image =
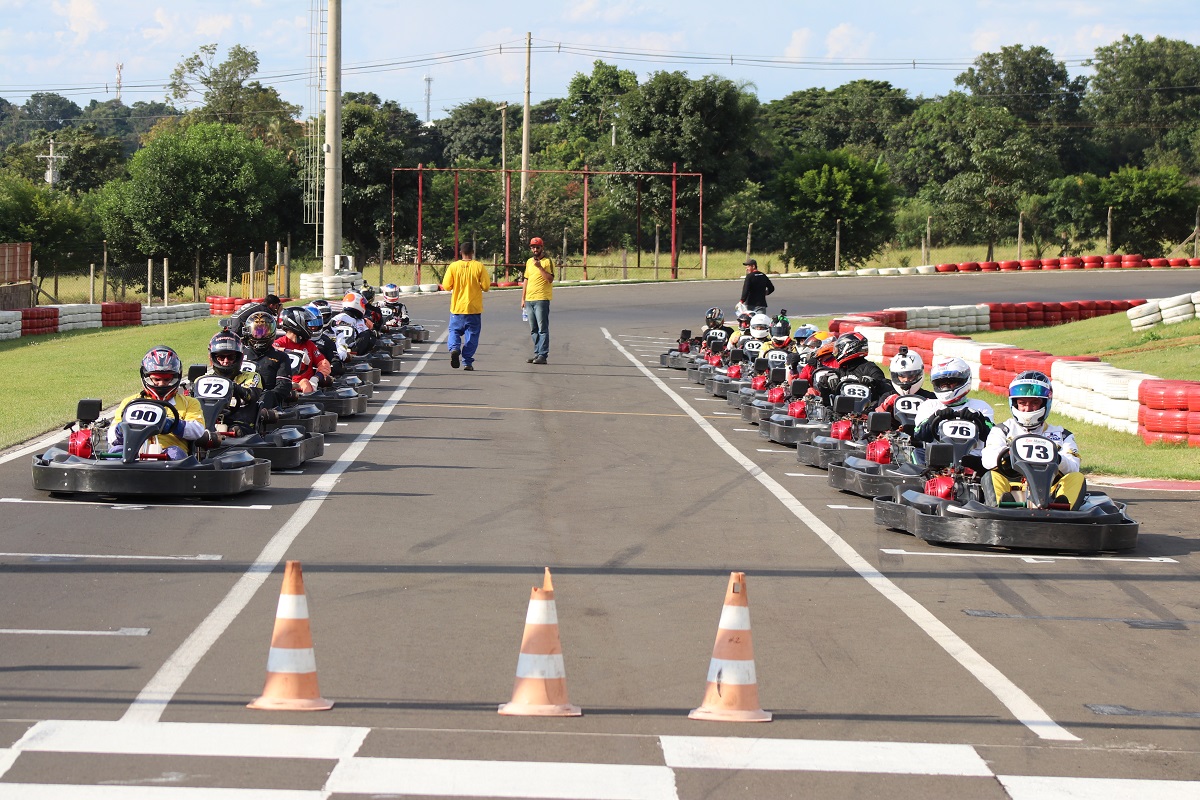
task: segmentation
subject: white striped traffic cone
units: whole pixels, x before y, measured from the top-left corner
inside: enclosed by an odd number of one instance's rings
[[[310,711],[329,710],[335,703],[320,696],[307,603],[303,582],[302,569],[299,561],[287,561],[268,658],[267,675],[262,696],[248,704],[248,708],[264,710],[291,710]]]
[[[760,708],[752,643],[745,573],[733,572],[730,577],[708,674],[706,693],[701,706],[690,713],[688,718],[715,721],[765,722],[772,720],[772,714]]]
[[[582,713],[579,707],[570,704],[568,700],[562,651],[551,574],[546,567],[543,588],[532,588],[520,654],[518,660],[512,700],[499,706],[499,713],[505,715],[551,716],[578,716]]]

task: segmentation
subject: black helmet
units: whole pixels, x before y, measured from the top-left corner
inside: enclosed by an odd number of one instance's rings
[[[712,328],[719,327],[723,324],[724,318],[723,311],[718,307],[711,307],[706,313],[705,320],[707,325]]]
[[[233,378],[240,370],[244,356],[244,352],[240,339],[228,329],[223,329],[211,338],[209,344],[209,360],[214,372],[226,378]]]
[[[277,330],[276,321],[269,313],[262,311],[251,313],[243,324],[241,333],[243,341],[249,347],[269,346],[275,340]]]
[[[777,319],[771,325],[769,334],[774,344],[781,346],[785,345],[790,338],[791,332],[790,321]]]
[[[290,307],[283,310],[280,316],[280,327],[286,332],[290,332],[296,336],[298,342],[303,343],[310,340],[310,331],[308,326],[311,313],[300,307]]]
[[[324,299],[318,299],[311,302],[309,305],[317,310],[321,319],[323,328],[328,328],[333,316],[333,311],[328,301]]]
[[[744,332],[749,330],[752,316],[748,313],[742,313],[737,316],[737,321],[740,329]]]
[[[868,342],[862,334],[857,332],[850,332],[837,337],[834,348],[834,356],[838,362],[839,366],[843,365],[854,359],[865,357],[868,350]]]
[[[359,291],[366,303],[372,303],[375,296],[375,289],[368,284],[365,283],[360,287]]]
[[[145,394],[153,399],[165,402],[175,395],[182,378],[182,363],[175,351],[165,346],[158,346],[151,349],[141,361],[140,374]],[[151,382],[152,378],[159,381],[166,379],[167,384],[161,385]]]

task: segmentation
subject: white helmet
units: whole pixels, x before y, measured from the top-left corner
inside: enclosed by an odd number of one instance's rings
[[[947,406],[953,405],[965,397],[971,389],[972,375],[970,366],[963,360],[959,358],[942,356],[935,359],[930,372],[930,381],[937,399]]]
[[[1044,423],[1051,406],[1053,393],[1051,380],[1042,372],[1030,370],[1019,373],[1009,386],[1010,409],[1019,426],[1028,431],[1035,430]],[[1042,401],[1041,406],[1033,411],[1022,411],[1017,408],[1018,399],[1033,399]]]
[[[361,315],[365,315],[365,301],[362,295],[356,292],[348,292],[343,299],[343,311],[356,311]]]
[[[890,362],[890,369],[891,381],[897,393],[901,395],[908,395],[915,394],[919,389],[924,377],[924,364],[920,355],[902,346]]]
[[[765,314],[760,313],[753,316],[750,323],[750,332],[753,338],[763,340],[768,339],[771,325],[771,319]]]

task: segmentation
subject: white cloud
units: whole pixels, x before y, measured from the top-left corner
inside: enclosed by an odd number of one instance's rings
[[[233,26],[233,19],[232,15],[215,15],[201,18],[193,23],[192,28],[198,35],[208,38],[214,38],[218,37]]]
[[[57,15],[65,18],[67,27],[75,35],[73,45],[79,45],[85,43],[91,34],[100,32],[107,28],[107,23],[96,8],[94,0],[67,0],[67,2],[54,2],[51,9]]]
[[[793,59],[802,58],[808,55],[808,49],[812,34],[811,30],[807,28],[801,28],[792,32],[790,39],[784,51],[784,57]]]
[[[178,17],[169,15],[161,8],[156,8],[153,17],[159,27],[141,27],[141,33],[144,38],[160,43],[165,43],[177,37],[178,33]]]
[[[875,34],[863,32],[850,23],[842,23],[831,30],[826,37],[826,58],[855,58],[864,57],[868,54],[875,39]]]
[[[610,24],[617,23],[639,14],[642,10],[634,3],[629,0],[618,2],[609,1],[602,3],[598,0],[583,0],[572,5],[564,14],[564,18],[570,22],[602,22]]]

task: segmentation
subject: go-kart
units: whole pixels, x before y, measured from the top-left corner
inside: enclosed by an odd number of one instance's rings
[[[766,375],[765,392],[755,392],[755,397],[747,403],[741,406],[742,420],[757,426],[779,412],[786,412],[788,400],[788,392],[787,381],[788,371],[786,367],[773,366],[768,368]]]
[[[229,379],[216,375],[205,375],[198,378],[192,383],[191,392],[201,405],[206,427],[220,438],[221,446],[210,451],[214,455],[235,448],[247,449],[257,458],[266,458],[270,463],[272,469],[292,469],[324,453],[324,436],[320,433],[311,433],[294,426],[279,426],[268,432],[262,428],[247,436],[231,436],[226,433],[228,429],[220,420],[233,398],[233,384]]]
[[[36,489],[58,494],[81,494],[183,497],[209,497],[233,495],[270,485],[271,464],[266,458],[257,458],[245,449],[229,449],[210,456],[201,451],[180,460],[172,460],[164,453],[139,453],[150,438],[175,425],[180,416],[171,404],[140,398],[125,405],[121,421],[117,421],[122,437],[121,449],[109,452],[107,441],[109,421],[99,419],[103,404],[97,399],[83,399],[77,405],[77,422],[66,428],[71,431],[66,450],[56,446],[33,458],[33,484]]]
[[[281,427],[295,427],[310,433],[328,433],[335,432],[337,428],[337,413],[327,412],[312,403],[292,403],[272,410],[260,420],[264,432],[269,432]],[[187,380],[183,384],[183,390],[189,392],[194,383],[208,371],[205,364],[191,364],[188,370]],[[255,364],[244,360],[240,371],[247,372],[255,372]]]
[[[790,399],[782,409],[778,410],[759,424],[759,435],[764,439],[787,446],[795,446],[800,442],[808,442],[816,432],[827,430],[832,418],[832,409],[822,403],[819,396],[808,394],[810,383],[806,380],[798,379],[791,382],[788,392]]]
[[[833,402],[833,419],[826,434],[816,434],[806,443],[797,443],[797,463],[826,470],[833,461],[839,461],[851,452],[864,452],[866,445],[864,439],[867,433],[867,411],[871,398],[870,388],[863,383],[846,380],[841,384]]]
[[[402,339],[398,342],[385,332],[376,342],[371,352],[367,353],[364,359],[371,367],[379,370],[380,374],[394,374],[401,371],[401,361],[400,357],[406,349],[406,341]]]
[[[904,430],[914,425],[916,410],[924,399],[916,396],[906,395],[897,398],[890,413],[876,412],[869,415],[867,427],[870,438],[862,455],[848,453],[840,463],[831,463],[828,468],[830,485],[837,489],[865,497],[892,496],[895,486],[923,481],[924,468],[915,457],[915,450]]]
[[[760,357],[753,360],[750,371],[744,370],[742,379],[736,393],[731,390],[727,391],[726,398],[727,404],[741,412],[742,407],[751,403],[757,399],[765,399],[767,390],[769,362],[764,358]]]
[[[691,329],[683,329],[675,346],[667,352],[660,355],[660,366],[669,368],[686,370],[696,358],[701,340],[697,337],[693,338]]]
[[[1050,493],[1058,474],[1058,446],[1051,439],[1028,433],[1014,438],[1007,452],[1010,465],[1022,479],[1013,493],[1013,500],[995,506],[984,504],[978,483],[963,482],[951,463],[957,455],[956,446],[936,443],[927,448],[928,466],[932,469],[942,468],[950,471],[928,481],[922,489],[899,486],[892,497],[879,497],[874,500],[874,515],[876,523],[906,532],[930,542],[1080,552],[1120,551],[1135,548],[1139,525],[1125,515],[1125,506],[1102,493],[1088,491],[1085,486],[1075,507],[1056,501]],[[971,425],[961,420],[945,420],[941,427]]]
[[[742,385],[742,379],[746,361],[746,354],[740,349],[727,350],[724,356],[724,365],[715,367],[712,373],[705,378],[705,391],[715,397],[727,398],[730,390],[736,392]]]

